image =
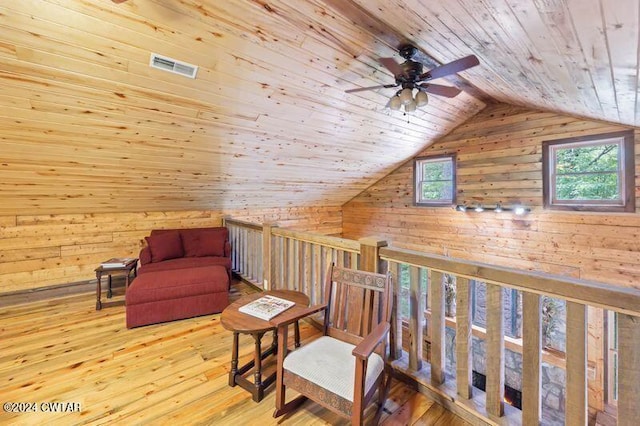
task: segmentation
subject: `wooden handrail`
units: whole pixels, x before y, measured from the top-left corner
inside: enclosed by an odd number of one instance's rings
[[[409,264],[459,276],[524,291],[553,297],[606,309],[635,316],[640,316],[640,290],[628,288],[612,286],[601,283],[578,279],[561,277],[544,273],[524,271],[438,255],[397,248],[387,247],[380,249],[380,255],[383,260]]]
[[[360,244],[358,241],[336,237],[298,231],[284,229],[282,228],[272,228],[272,236],[278,236],[321,245],[334,249],[352,252],[359,253],[360,249]]]
[[[251,222],[228,218],[224,218],[224,222],[225,226],[230,225],[240,226],[241,227],[248,228],[260,231],[262,231],[262,224],[258,224]]]

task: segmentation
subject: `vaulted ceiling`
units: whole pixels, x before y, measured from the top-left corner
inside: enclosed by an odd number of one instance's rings
[[[638,103],[639,2],[635,0],[222,0],[129,0],[119,4],[105,0],[0,0],[0,214],[14,214],[238,208],[343,204],[441,136],[477,113],[489,102],[503,102],[635,126],[640,123]],[[393,82],[391,74],[377,63],[377,58],[395,56],[398,45],[410,40],[437,65],[474,53],[482,64],[438,83],[458,86],[466,91],[453,99],[431,96],[429,105],[410,116],[384,108],[394,89],[345,94],[345,89]],[[151,52],[200,66],[195,80],[148,67]]]

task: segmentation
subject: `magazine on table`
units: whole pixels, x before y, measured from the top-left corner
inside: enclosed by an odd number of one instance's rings
[[[108,260],[101,263],[102,268],[112,268],[123,267],[127,265],[129,263],[135,259],[132,258],[112,258]]]
[[[264,320],[269,320],[275,316],[295,305],[295,302],[272,296],[266,295],[239,308],[239,311],[249,315],[251,315]]]

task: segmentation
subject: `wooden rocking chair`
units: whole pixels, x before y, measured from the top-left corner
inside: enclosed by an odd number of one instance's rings
[[[378,424],[384,403],[388,395],[391,378],[390,369],[387,365],[387,339],[392,303],[392,288],[390,274],[385,275],[348,269],[331,265],[326,278],[324,304],[312,306],[295,315],[283,313],[272,321],[277,327],[278,340],[276,394],[276,409],[273,417],[278,417],[295,409],[308,398],[341,415],[350,418],[353,425],[363,425],[364,411],[378,389],[378,408],[373,418],[373,423]],[[324,310],[324,335],[294,351],[287,353],[287,325],[304,317]],[[302,395],[285,404],[286,387],[297,390]]]

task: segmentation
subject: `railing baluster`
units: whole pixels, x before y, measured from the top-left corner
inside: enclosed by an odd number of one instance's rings
[[[272,261],[274,264],[274,282],[271,287],[273,289],[283,289],[283,283],[282,268],[284,260],[283,257],[283,244],[282,237],[276,236],[274,243],[274,258]]]
[[[294,288],[299,291],[303,291],[303,273],[302,268],[303,256],[302,247],[304,243],[303,241],[295,240],[294,249],[295,252],[294,257],[294,263],[293,267],[294,273]]]
[[[409,369],[417,371],[422,368],[423,337],[424,297],[421,293],[420,282],[420,268],[411,265],[410,270],[410,308],[409,331],[410,340],[409,361]]]
[[[314,304],[320,303],[322,299],[323,268],[322,263],[322,246],[318,245],[313,245],[313,269],[312,273],[313,287],[313,296],[310,301]]]
[[[491,415],[499,417],[504,416],[504,337],[503,304],[503,289],[497,285],[486,284],[486,322],[487,326],[486,335],[486,344],[487,348],[486,357],[486,406],[487,412]]]
[[[586,374],[587,360],[587,336],[586,332],[587,328],[587,313],[585,305],[574,302],[567,301],[566,312],[566,400],[565,424],[569,425],[586,425],[587,419],[587,378]]]
[[[469,279],[457,276],[456,281],[456,371],[457,392],[463,399],[470,399],[472,395],[472,353],[471,349],[472,337],[470,296],[470,290]]]
[[[242,258],[241,274],[242,276],[246,276],[247,271],[248,267],[247,263],[248,261],[248,250],[247,239],[248,229],[244,228],[241,235]]]
[[[620,373],[618,375],[618,426],[630,426],[637,425],[640,418],[640,404],[638,401],[638,383],[640,383],[640,317],[635,317],[624,314],[618,314],[618,368]]]
[[[429,298],[431,305],[431,312],[429,328],[431,332],[430,356],[431,370],[431,383],[437,386],[445,382],[445,362],[446,358],[445,351],[445,331],[446,327],[445,318],[445,306],[443,286],[443,275],[440,271],[431,270],[429,284]]]
[[[522,425],[539,425],[541,411],[540,392],[541,364],[541,311],[540,296],[533,293],[523,292],[523,317],[522,321],[523,327],[522,398]]]
[[[393,295],[393,307],[390,322],[391,320],[390,338],[390,359],[399,359],[402,355],[402,322],[400,309],[401,307],[401,294],[400,271],[401,265],[396,262],[389,262],[388,266],[393,276],[393,284],[394,288]]]
[[[262,241],[262,268],[263,288],[266,290],[274,289],[273,285],[274,275],[274,258],[273,251],[274,243],[271,232],[273,224],[263,224]]]
[[[351,252],[350,255],[350,268],[355,269],[359,269],[358,260],[358,253],[354,252]]]
[[[254,261],[253,263],[254,256],[251,255],[254,253],[254,233],[251,229],[247,229],[247,239],[246,243],[247,249],[247,266],[246,277],[249,281],[253,281],[254,273]]]

